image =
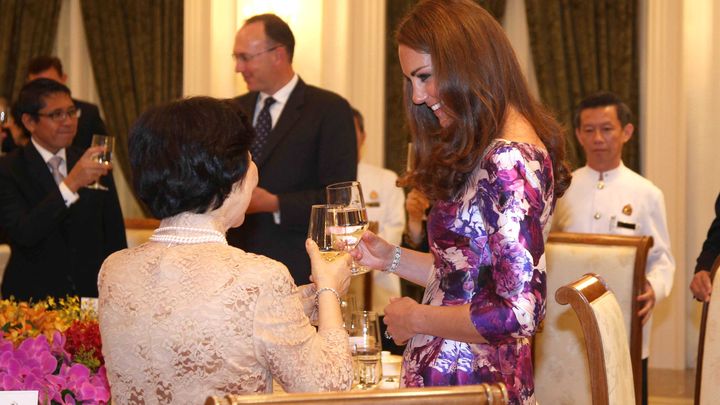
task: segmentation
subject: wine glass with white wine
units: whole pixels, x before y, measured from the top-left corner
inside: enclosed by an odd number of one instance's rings
[[[312,205],[311,209],[310,220],[307,237],[313,240],[317,244],[323,258],[328,261],[332,261],[340,252],[334,249],[331,236],[326,225],[327,223],[328,209],[334,207],[326,204],[318,204],[316,205]]]
[[[92,138],[91,147],[99,146],[103,146],[104,150],[93,156],[93,159],[100,163],[107,165],[111,163],[112,154],[114,149],[114,136],[94,134]],[[97,190],[108,190],[108,188],[102,185],[98,179],[93,183],[85,187]]]
[[[369,224],[360,182],[352,181],[329,185],[326,189],[328,205],[332,206],[328,209],[327,226],[335,249],[350,251],[359,243],[362,236]],[[369,268],[359,266],[353,261],[350,273],[354,276],[369,272]]]

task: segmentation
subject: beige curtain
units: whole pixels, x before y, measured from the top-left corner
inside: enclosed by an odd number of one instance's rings
[[[62,0],[0,0],[0,54],[2,58],[0,65],[0,96],[12,101],[24,83],[28,63],[33,57],[51,53],[57,30]]]
[[[127,148],[128,131],[136,118],[148,107],[178,98],[182,95],[183,53],[183,0],[81,0],[81,6],[92,65],[104,111],[108,130],[116,136],[117,159],[126,178],[130,181]]]
[[[583,152],[575,138],[572,126],[572,118],[574,107],[582,98],[597,90],[608,90],[616,93],[625,100],[637,117],[639,102],[639,93],[637,39],[637,0],[526,0],[526,6],[531,45],[540,94],[543,102],[554,110],[567,129],[568,156],[573,166],[577,167],[584,164]],[[638,144],[638,129],[623,151],[623,162],[637,172],[640,166]]]

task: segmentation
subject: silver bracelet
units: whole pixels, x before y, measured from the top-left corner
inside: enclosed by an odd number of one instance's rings
[[[331,292],[335,295],[337,299],[339,304],[342,304],[341,296],[340,295],[335,289],[328,287],[325,287],[318,289],[315,294],[315,301],[317,306],[319,303],[319,295],[323,292],[327,291]]]
[[[394,250],[394,256],[391,265],[383,271],[390,273],[394,273],[396,272],[399,265],[401,254],[401,248],[397,246],[396,246]]]

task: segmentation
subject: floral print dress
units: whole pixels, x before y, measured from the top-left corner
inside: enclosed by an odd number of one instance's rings
[[[474,384],[486,382],[505,382],[512,404],[535,403],[530,341],[545,313],[546,282],[544,245],[551,223],[550,219],[554,204],[552,161],[546,151],[533,145],[496,139],[488,147],[479,166],[470,178],[465,189],[453,200],[436,202],[428,217],[428,233],[434,268],[423,299],[424,304],[443,306],[470,304],[471,321],[488,343],[473,344],[425,335],[416,335],[410,341],[404,353],[402,386],[413,387]]]

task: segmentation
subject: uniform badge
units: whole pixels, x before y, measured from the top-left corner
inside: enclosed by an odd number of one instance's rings
[[[632,214],[633,210],[631,205],[629,203],[622,208],[622,212],[624,215],[628,215],[628,216]]]
[[[378,193],[374,190],[373,189],[370,193],[370,199],[375,200],[379,198]]]

